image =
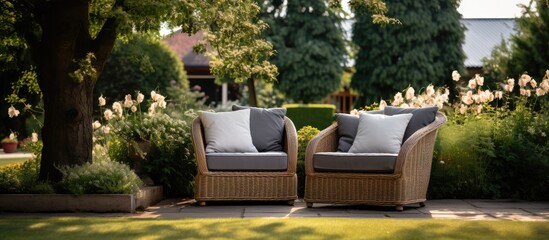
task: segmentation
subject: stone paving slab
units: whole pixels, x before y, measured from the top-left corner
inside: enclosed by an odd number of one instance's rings
[[[307,208],[305,203],[301,199],[297,201],[294,206],[289,206],[281,202],[221,202],[209,203],[205,206],[198,206],[194,200],[182,199],[167,199],[154,206],[148,207],[145,211],[131,214],[117,213],[0,213],[0,217],[20,216],[39,217],[65,216],[86,217],[117,217],[170,219],[187,218],[310,218],[326,217],[341,218],[417,219],[451,219],[474,220],[490,220],[499,221],[503,220],[518,221],[549,221],[549,202],[536,202],[501,200],[428,200],[425,207],[420,207],[416,204],[406,206],[402,212],[397,211],[391,207],[333,204],[314,204],[314,208]]]
[[[170,211],[163,207],[154,207],[148,208],[142,217],[175,218],[179,216],[183,218],[209,218],[213,217],[248,218],[307,218],[324,217],[347,218],[422,219],[455,219],[478,220],[501,220],[524,221],[549,221],[549,202],[536,202],[501,200],[433,200],[427,201],[425,207],[420,207],[416,204],[406,206],[404,211],[398,212],[392,207],[334,204],[314,204],[314,208],[306,208],[304,200],[296,200],[295,206],[289,206],[279,202],[272,203],[252,202],[221,202],[209,203],[205,206],[198,206],[192,202],[182,205],[174,204],[170,205],[178,210]]]

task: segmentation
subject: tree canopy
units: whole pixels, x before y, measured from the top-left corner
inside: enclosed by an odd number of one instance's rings
[[[95,100],[101,95],[110,100],[122,100],[126,94],[132,94],[136,91],[140,91],[144,93],[149,93],[153,90],[158,90],[170,99],[176,98],[178,96],[172,96],[172,91],[167,91],[168,88],[174,87],[183,90],[173,94],[181,95],[185,93],[189,86],[182,62],[163,42],[156,38],[143,35],[137,35],[128,41],[117,40],[114,50],[108,59],[96,85],[94,91]]]
[[[277,54],[272,58],[272,62],[277,66],[279,73],[278,80],[275,86],[289,98],[297,102],[309,103],[321,100],[329,94],[340,87],[340,80],[343,69],[345,51],[344,38],[341,26],[341,19],[334,10],[329,8],[324,0],[295,0],[284,3],[275,1],[263,3],[264,12],[263,18],[271,26],[266,33],[266,38],[273,44]]]
[[[12,46],[23,46],[29,53],[34,72],[43,97],[45,115],[42,130],[43,149],[40,170],[40,180],[57,182],[62,178],[58,167],[92,162],[92,113],[95,102],[92,96],[94,87],[112,50],[117,38],[125,38],[137,32],[158,32],[164,22],[169,27],[181,27],[183,32],[192,34],[200,30],[205,31],[205,42],[196,47],[196,51],[205,52],[210,56],[212,73],[222,80],[232,80],[240,82],[250,79],[276,80],[276,67],[267,60],[273,53],[271,44],[261,38],[262,31],[268,26],[257,18],[260,9],[254,0],[210,0],[198,1],[176,0],[0,0],[1,11],[0,20],[0,50],[8,49]],[[367,5],[373,14],[374,21],[390,21],[383,15],[388,10],[381,0],[364,1],[360,0],[350,0],[351,6]],[[16,58],[2,52],[0,61],[7,62],[12,61]],[[339,1],[330,1],[331,5],[339,5]]]
[[[508,42],[504,40],[492,49],[491,56],[483,59],[483,69],[487,80],[498,83],[509,78],[516,78],[526,72],[535,79],[542,80],[544,75],[549,67],[546,60],[549,59],[549,35],[547,32],[549,29],[549,6],[547,1],[539,0],[531,0],[528,5],[521,5],[523,12],[522,16],[516,20],[516,32]]]
[[[353,27],[353,41],[359,48],[356,61],[356,72],[352,78],[351,87],[360,91],[362,95],[356,103],[362,105],[378,102],[380,97],[384,99],[389,99],[397,92],[402,91],[410,85],[422,87],[432,83],[439,86],[445,83],[448,85],[452,84],[449,74],[454,70],[462,70],[464,57],[462,46],[464,38],[464,29],[459,20],[462,16],[457,12],[458,0],[387,0],[388,14],[400,20],[401,24],[377,25],[372,23],[366,8],[360,7],[355,10],[356,20]]]

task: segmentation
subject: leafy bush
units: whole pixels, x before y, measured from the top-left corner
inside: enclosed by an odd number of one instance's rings
[[[142,184],[141,180],[139,178],[127,165],[113,161],[105,160],[100,162],[89,163],[79,166],[68,167],[61,169],[63,176],[61,183],[68,191],[74,194],[91,194],[95,193],[100,194],[111,194],[136,193]]]
[[[335,106],[330,104],[286,104],[282,106],[287,109],[287,115],[293,122],[297,130],[303,127],[308,125],[319,129],[323,129],[329,126],[333,121],[333,117],[335,110]]]
[[[458,124],[450,122],[440,128],[435,148],[432,171],[432,175],[428,192],[429,198],[488,198],[497,194],[497,188],[490,178],[493,170],[489,168],[489,162],[495,155],[495,148],[491,138],[493,127],[492,123],[490,119],[473,119],[462,124]]]
[[[540,112],[534,112],[529,108],[519,103],[514,111],[507,116],[497,121],[496,128],[494,132],[494,141],[496,144],[496,157],[490,167],[499,170],[494,172],[495,181],[501,183],[501,197],[506,198],[512,198],[532,200],[545,200],[549,199],[549,161],[549,139],[547,136],[549,133],[549,109],[546,104]]]
[[[298,177],[298,196],[304,196],[305,178],[306,178],[305,173],[305,159],[306,149],[308,144],[310,140],[320,132],[320,130],[316,128],[310,126],[306,126],[297,131],[298,137],[298,157],[296,173]]]
[[[482,89],[485,84],[483,76],[477,75],[472,79],[462,82],[460,74],[455,70],[452,74],[453,81],[457,81],[457,89],[460,95],[452,105],[442,108],[449,101],[449,90],[436,89],[430,84],[421,95],[416,95],[412,87],[396,94],[390,104],[394,106],[407,107],[419,107],[436,105],[448,114],[448,122],[440,128],[435,148],[429,192],[429,198],[512,198],[534,200],[549,200],[549,174],[549,138],[549,104],[547,97],[549,90],[549,69],[542,80],[538,82],[526,74],[522,74],[518,80],[508,79],[497,85],[502,89],[493,91]],[[388,105],[383,99],[379,104],[380,109]]]
[[[138,35],[126,42],[118,40],[113,51],[106,63],[94,90],[96,98],[101,94],[109,99],[123,99],[127,91],[132,91],[141,90],[145,92],[156,90],[167,93],[169,97],[174,97],[187,91],[189,84],[181,60],[161,41],[152,37]],[[177,93],[168,93],[168,88],[173,87],[181,90]]]
[[[51,184],[38,182],[39,171],[40,167],[40,158],[31,158],[23,163],[12,166],[5,167],[0,170],[0,193],[54,193],[54,189]]]
[[[155,184],[160,184],[164,186],[166,195],[172,197],[193,196],[193,184],[196,167],[190,132],[191,122],[197,115],[193,110],[185,111],[184,108],[197,107],[196,94],[188,94],[192,98],[178,97],[168,105],[164,97],[152,91],[148,113],[141,112],[144,95],[138,95],[134,101],[128,94],[124,102],[115,102],[112,108],[104,111],[106,118],[104,127],[98,120],[94,135],[97,142],[106,146],[109,157],[118,162],[125,163],[137,169],[136,161],[141,162],[143,171],[138,174],[142,176],[149,176]],[[152,148],[147,152],[139,147],[140,142],[146,142],[151,144]],[[140,158],[136,160],[130,157],[130,151],[136,151]],[[123,110],[129,108],[131,111]]]

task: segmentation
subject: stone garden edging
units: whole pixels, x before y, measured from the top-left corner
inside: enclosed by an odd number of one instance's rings
[[[148,186],[140,189],[139,193],[133,194],[86,194],[82,195],[66,194],[0,194],[0,211],[13,212],[120,212],[133,213],[138,209],[143,209],[158,202],[163,199],[163,191],[162,186]]]

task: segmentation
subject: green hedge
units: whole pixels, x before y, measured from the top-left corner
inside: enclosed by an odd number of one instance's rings
[[[334,119],[335,106],[330,104],[286,104],[282,106],[287,109],[287,115],[293,122],[297,130],[305,126],[311,126],[317,128],[321,130],[331,125]]]

